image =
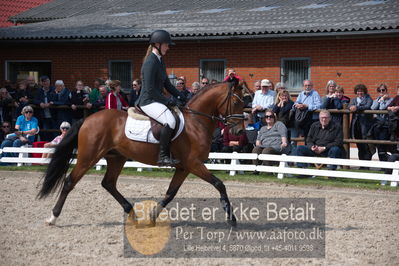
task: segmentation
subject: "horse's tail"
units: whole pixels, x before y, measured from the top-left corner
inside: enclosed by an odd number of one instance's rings
[[[37,196],[37,197],[41,199],[46,197],[55,191],[61,184],[65,180],[65,176],[69,168],[73,154],[74,149],[78,147],[78,134],[81,127],[83,123],[83,119],[75,123],[68,132],[59,144],[56,146],[55,151],[52,155],[51,160],[48,166],[45,174],[43,178],[43,182],[40,191]]]

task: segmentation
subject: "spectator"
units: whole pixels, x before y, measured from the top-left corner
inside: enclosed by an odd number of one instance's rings
[[[100,85],[99,90],[100,94],[100,98],[96,101],[92,103],[94,110],[98,111],[98,109],[103,109],[105,106],[106,99],[107,97],[108,91],[105,85]]]
[[[229,69],[226,76],[223,81],[226,82],[230,82],[236,84],[238,84],[242,79],[241,77],[237,75],[234,69]]]
[[[344,96],[344,90],[341,86],[337,86],[334,93],[331,97],[327,97],[323,102],[321,109],[336,109],[340,110],[346,108],[345,106],[349,105],[350,100],[348,97]],[[332,121],[340,125],[342,125],[343,114],[336,113],[332,113],[334,114],[331,114],[332,118]]]
[[[212,79],[210,83],[211,84],[215,84],[219,82],[215,79]]]
[[[28,78],[26,79],[27,87],[28,92],[30,89],[30,91],[33,95],[34,97],[35,95],[35,94],[40,87],[39,86],[36,82],[35,77],[33,76],[28,76]]]
[[[320,109],[321,105],[321,99],[317,91],[313,90],[313,82],[310,80],[304,80],[303,84],[304,88],[302,92],[298,96],[293,106],[293,110],[295,111],[295,118],[294,125],[296,133],[297,134],[303,133],[306,139],[309,130],[312,123],[318,120],[318,114],[312,111]],[[298,121],[298,117],[302,117],[302,119]],[[293,137],[298,137],[296,136],[290,136]],[[298,114],[303,113],[298,116]]]
[[[237,136],[230,133],[230,131],[229,127],[225,127],[223,131],[223,145],[222,152],[248,152],[248,140],[245,131],[241,134]]]
[[[258,134],[256,141],[256,146],[253,148],[252,153],[261,154],[279,154],[288,153],[289,151],[287,139],[287,129],[285,125],[281,122],[277,120],[275,113],[271,109],[265,110],[265,115],[266,125],[261,128]],[[263,165],[270,165],[270,161],[263,161]],[[259,164],[259,160],[254,160],[254,164],[257,165]],[[253,174],[259,174],[256,170]]]
[[[22,114],[17,119],[15,127],[16,131],[14,133],[7,135],[5,139],[1,145],[1,149],[8,147],[19,147],[26,144],[32,144],[35,138],[35,134],[37,133],[38,129],[38,121],[33,115],[33,108],[30,106],[25,106],[22,110]],[[16,154],[3,153],[2,156],[5,157],[16,157]]]
[[[136,101],[140,95],[141,90],[141,86],[142,84],[140,79],[135,79],[132,83],[132,89],[130,95],[129,103],[129,107],[134,107]]]
[[[61,123],[60,127],[61,135],[60,135],[56,137],[50,142],[44,144],[44,148],[52,148],[57,146],[62,140],[68,131],[71,127],[70,123],[66,121],[65,121]],[[50,154],[48,153],[43,153],[42,156],[42,158],[48,158]]]
[[[292,108],[294,103],[291,99],[289,92],[286,90],[280,90],[277,95],[272,110],[275,114],[277,118],[277,121],[279,121],[283,123],[287,128],[292,128],[293,125],[292,120],[290,116],[290,111]]]
[[[322,99],[322,106],[327,104],[324,103],[328,100],[327,99],[334,97],[337,86],[336,82],[333,80],[329,80],[326,85],[326,94]]]
[[[181,92],[182,92],[182,93],[187,100],[191,98],[191,94],[189,90],[187,89],[186,88],[184,79],[180,78],[178,78],[176,84],[176,89]]]
[[[54,88],[50,86],[50,80],[48,76],[41,76],[40,79],[41,83],[41,87],[38,91],[34,100],[34,104],[41,106],[39,112],[37,115],[41,124],[39,125],[41,128],[46,130],[55,128],[56,122],[56,117],[54,111],[49,108],[53,103],[52,96]],[[40,134],[41,140],[48,141],[52,140],[54,138],[53,133],[49,132],[41,132]]]
[[[106,109],[108,109],[127,110],[129,106],[120,93],[121,89],[121,82],[118,80],[112,80],[109,82],[109,86],[111,90],[111,91],[107,96],[105,105]]]
[[[306,141],[306,145],[302,145],[297,147],[294,154],[298,156],[312,156],[310,157],[320,156],[332,158],[342,158],[343,133],[341,127],[333,122],[332,122],[330,113],[326,110],[320,110],[319,121],[312,124],[307,137]],[[307,167],[307,164],[303,163],[297,163],[298,167],[302,167],[303,168]],[[336,170],[336,165],[328,165],[329,170]],[[298,176],[301,178],[306,176]]]
[[[249,93],[244,94],[244,99],[243,97],[244,103],[244,108],[252,108],[252,104],[254,97],[256,91],[261,89],[261,82],[262,81],[258,80],[254,82],[254,84],[253,88],[249,88]]]
[[[399,85],[397,89],[397,94],[388,106],[387,108],[389,112],[388,114],[389,124],[389,128],[390,140],[393,141],[397,140],[399,136]]]
[[[23,108],[24,107],[29,104],[33,102],[34,96],[32,90],[28,89],[30,90],[27,89],[28,82],[25,80],[18,83],[18,89],[16,93],[16,98],[14,104],[16,108],[16,113],[19,114],[20,114]]]
[[[191,91],[191,96],[195,95],[200,89],[200,83],[196,81],[194,83],[193,81],[191,88],[190,93]]]
[[[256,91],[255,94],[252,104],[252,113],[254,116],[254,121],[257,122],[263,118],[264,116],[264,111],[272,107],[274,102],[275,96],[275,92],[271,90],[272,85],[270,81],[266,79],[261,80],[261,90]]]
[[[7,135],[11,133],[11,126],[10,122],[6,121],[5,120],[2,124],[2,126],[0,132],[0,142],[1,142],[5,139]]]
[[[65,86],[63,81],[58,79],[55,83],[55,89],[52,93],[51,95],[52,101],[54,106],[62,106],[65,108],[58,108],[53,111],[54,114],[55,112],[55,127],[53,128],[58,128],[63,121],[71,121],[71,111],[69,107],[70,103],[70,99],[69,98],[70,92]]]
[[[376,140],[389,140],[390,138],[389,125],[388,114],[377,114],[373,123],[368,133],[368,136]],[[387,86],[385,84],[381,84],[376,88],[379,95],[373,102],[371,109],[374,110],[386,110],[390,103],[392,102],[393,98],[389,97],[388,90]],[[378,156],[380,161],[388,161],[388,151],[391,152],[395,150],[395,145],[375,145],[378,152]]]
[[[201,89],[206,86],[209,85],[209,79],[205,77],[202,77],[201,82],[200,86],[201,84]]]
[[[99,89],[100,85],[104,85],[105,84],[103,80],[99,78],[96,78],[93,83],[93,88],[92,88],[90,93],[89,96],[90,103],[94,103],[95,102],[100,98],[100,94]]]
[[[275,90],[278,95],[279,91],[283,90],[287,90],[287,89],[284,84],[285,83],[279,82],[278,82],[275,87]]]
[[[358,111],[370,110],[373,101],[367,92],[367,87],[363,84],[357,84],[354,88],[354,92],[357,96],[356,98],[352,99],[349,105],[349,110],[353,113],[352,117],[351,126],[351,137],[355,139],[367,139],[367,134],[372,124],[372,114],[367,114],[361,113]],[[368,144],[360,143],[356,143],[358,150],[358,158],[361,160],[371,160],[372,154],[369,148]]]
[[[13,100],[6,88],[1,88],[0,91],[0,123],[4,122],[5,121],[11,121],[12,116],[11,115],[11,111],[9,106],[13,101]]]
[[[84,105],[86,109],[91,109],[92,105],[89,101],[89,95],[84,89],[84,85],[83,81],[79,80],[78,80],[75,85],[75,89],[70,92],[71,113],[72,117],[72,124],[81,119],[84,117],[84,109],[77,107]],[[62,122],[66,122],[68,121],[64,121]]]
[[[218,121],[217,126],[213,133],[212,139],[211,148],[210,152],[221,152],[223,147],[223,143],[224,129],[225,127],[223,123]]]
[[[13,99],[15,99],[17,89],[16,88],[17,84],[14,82],[9,81],[11,80],[5,80],[5,84],[4,87],[5,87],[12,98]]]

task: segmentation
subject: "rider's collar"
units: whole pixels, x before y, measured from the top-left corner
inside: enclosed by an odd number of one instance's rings
[[[153,51],[151,52],[156,55],[160,62],[161,62],[161,56],[157,54]]]

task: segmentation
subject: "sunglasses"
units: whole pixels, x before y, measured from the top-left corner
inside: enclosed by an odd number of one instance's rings
[[[388,90],[384,89],[377,89],[377,92],[386,92]]]
[[[33,113],[33,111],[26,111],[25,113],[27,114],[28,113]]]
[[[265,117],[266,119],[269,118],[274,118],[274,116],[270,116],[266,115]]]
[[[69,130],[71,128],[67,127],[62,127],[61,130]]]

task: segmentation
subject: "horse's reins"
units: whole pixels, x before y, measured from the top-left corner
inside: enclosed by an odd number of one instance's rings
[[[228,103],[226,107],[225,115],[221,117],[219,116],[211,115],[198,111],[194,110],[187,106],[183,108],[191,113],[207,117],[211,119],[212,121],[216,121],[216,120],[221,122],[226,126],[232,127],[236,126],[239,122],[232,123],[228,120],[233,119],[245,120],[245,116],[243,114],[228,114],[229,110],[230,112],[231,113],[231,100],[232,96],[236,97],[238,99],[242,102],[245,102],[238,95],[232,92],[232,87],[224,100],[220,105],[221,107],[227,101],[229,102]]]

